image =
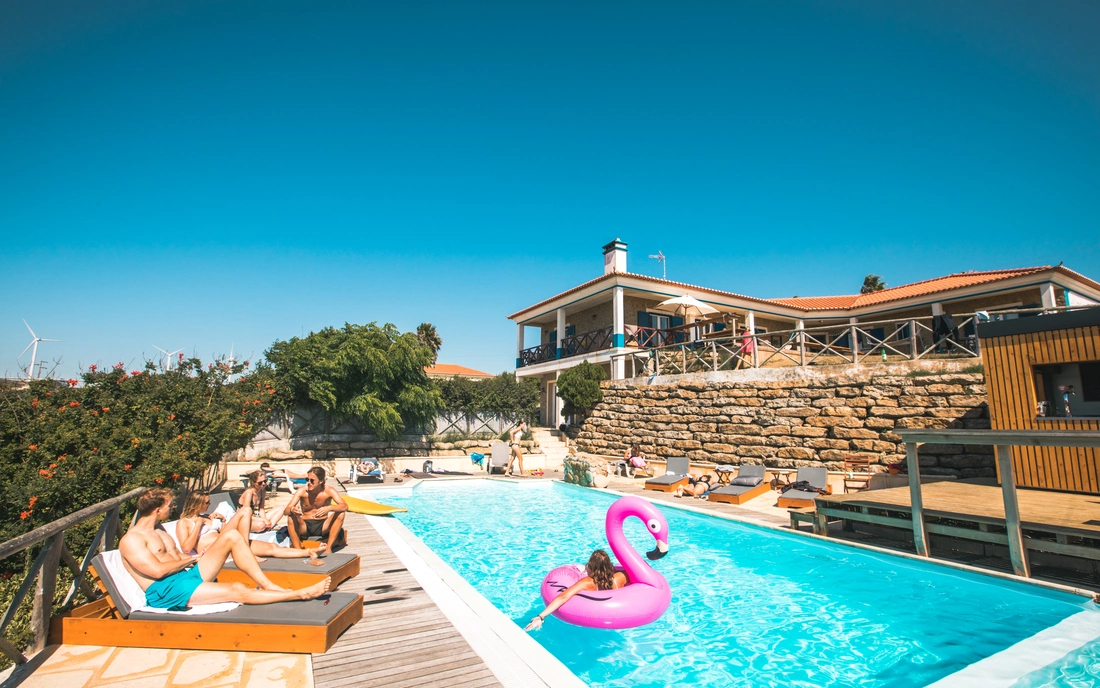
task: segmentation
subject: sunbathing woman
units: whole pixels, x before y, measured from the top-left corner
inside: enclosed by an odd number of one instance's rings
[[[674,497],[692,496],[698,498],[705,498],[708,492],[717,486],[712,481],[710,474],[706,474],[699,478],[689,477],[689,481],[687,486],[682,485],[677,487]]]
[[[248,488],[243,491],[238,503],[241,508],[248,508],[252,511],[251,532],[258,533],[265,532],[275,527],[282,514],[274,517],[269,517],[268,511],[265,507],[266,497],[266,474],[261,470],[257,470],[249,474],[250,483]]]
[[[216,540],[220,531],[224,528],[231,529],[236,528],[247,541],[250,534],[252,512],[249,508],[241,508],[223,525],[221,515],[204,516],[202,512],[210,505],[210,497],[206,491],[198,490],[190,493],[185,500],[179,520],[176,525],[176,536],[182,552],[190,554],[201,553],[210,547]],[[311,558],[311,565],[322,565],[318,555],[323,553],[326,547],[325,543],[313,550],[279,546],[272,543],[249,539],[249,546],[252,552],[259,557],[282,558]]]
[[[624,572],[615,570],[606,551],[597,548],[592,554],[586,566],[588,575],[557,595],[524,629],[528,631],[540,629],[546,616],[550,615],[578,593],[586,591],[607,590],[618,589],[626,586],[629,581]]]

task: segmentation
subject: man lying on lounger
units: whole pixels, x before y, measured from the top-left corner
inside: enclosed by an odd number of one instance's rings
[[[237,602],[245,604],[264,604],[293,600],[309,600],[324,594],[332,583],[329,578],[300,590],[289,590],[273,584],[263,572],[249,546],[248,541],[237,528],[225,529],[208,548],[193,556],[182,553],[167,532],[155,528],[157,524],[170,516],[174,494],[170,489],[157,488],[145,491],[137,500],[138,519],[121,539],[119,549],[125,567],[145,592],[148,606],[169,609],[226,602]],[[238,568],[256,582],[260,589],[254,589],[242,583],[218,583],[214,580],[231,554]]]
[[[302,541],[309,537],[320,537],[327,538],[327,550],[332,552],[342,527],[348,506],[336,489],[325,485],[326,471],[321,467],[312,467],[307,473],[307,484],[295,492],[285,510],[288,514],[288,529],[293,547],[302,547]]]

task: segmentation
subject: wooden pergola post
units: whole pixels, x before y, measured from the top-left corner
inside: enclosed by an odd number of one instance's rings
[[[917,554],[925,557],[929,557],[928,536],[923,516],[923,507],[920,480],[920,470],[916,443],[910,441],[905,443],[909,481],[914,544]]]
[[[1004,504],[1009,553],[1012,566],[1015,574],[1021,576],[1030,577],[1030,569],[1023,537],[1014,476],[1009,445],[996,445],[995,450],[1001,482]]]

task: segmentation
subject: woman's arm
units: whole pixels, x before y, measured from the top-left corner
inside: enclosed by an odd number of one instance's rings
[[[201,531],[201,525],[197,525],[192,519],[179,519],[176,525],[176,533],[181,550],[186,554],[197,550],[197,546]]]
[[[575,595],[580,592],[596,590],[597,586],[591,577],[585,577],[557,595],[546,607],[541,613],[532,619],[530,623],[526,626],[525,631],[536,630],[540,628],[545,617],[551,614],[559,608]]]

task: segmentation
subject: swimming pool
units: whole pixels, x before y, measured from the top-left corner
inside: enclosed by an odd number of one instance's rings
[[[781,533],[669,508],[662,509],[670,525],[670,554],[653,565],[671,583],[674,601],[663,617],[649,626],[619,632],[580,628],[551,619],[533,637],[588,684],[601,686],[732,685],[850,686],[925,686],[1094,606],[1079,597],[930,564]],[[605,547],[604,514],[615,496],[560,484],[519,485],[498,481],[474,480],[422,484],[408,493],[386,493],[382,501],[410,509],[397,518],[492,603],[521,626],[543,608],[538,589],[545,572],[561,563],[583,562],[594,548]],[[654,542],[638,520],[627,522],[627,538],[640,551],[651,549]],[[1067,671],[1075,673],[1094,656],[1086,647],[1077,658],[1066,657]]]

